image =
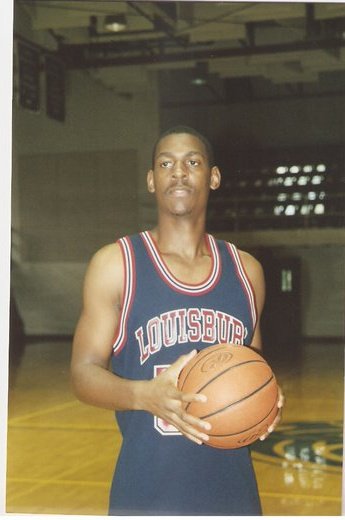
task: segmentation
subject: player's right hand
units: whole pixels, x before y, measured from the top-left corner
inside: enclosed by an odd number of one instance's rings
[[[194,350],[188,354],[180,356],[177,361],[155,378],[147,382],[146,410],[169,423],[179,430],[183,435],[197,444],[201,444],[208,439],[207,431],[211,429],[211,425],[207,422],[187,413],[185,409],[186,404],[192,402],[205,402],[207,398],[201,394],[182,393],[177,387],[177,383],[180,372],[189,361],[196,355],[197,351]]]

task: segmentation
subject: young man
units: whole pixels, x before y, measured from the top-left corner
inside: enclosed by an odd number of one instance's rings
[[[183,411],[185,403],[205,399],[203,395],[184,394],[176,389],[178,375],[187,362],[201,349],[220,342],[251,346],[261,350],[259,320],[264,301],[264,279],[261,266],[253,257],[222,241],[217,241],[205,232],[206,209],[209,191],[219,188],[221,176],[218,167],[214,165],[211,147],[205,138],[189,127],[176,127],[164,133],[155,144],[152,169],[147,174],[148,191],[155,195],[158,209],[158,224],[153,230],[122,239],[99,250],[91,261],[85,279],[83,310],[75,334],[71,368],[73,385],[77,396],[87,403],[114,410],[123,438],[110,495],[110,515],[259,515],[261,510],[249,449],[220,450],[206,446],[210,424]],[[108,370],[111,357],[113,371]]]

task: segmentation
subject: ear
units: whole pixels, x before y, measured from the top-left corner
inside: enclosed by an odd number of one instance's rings
[[[147,188],[150,194],[155,192],[154,179],[153,170],[149,170],[147,174]]]
[[[217,190],[220,185],[221,181],[221,174],[219,169],[217,166],[213,166],[211,170],[210,184],[210,188],[213,190]]]

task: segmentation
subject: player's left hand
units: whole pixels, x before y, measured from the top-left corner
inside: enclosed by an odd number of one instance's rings
[[[282,410],[284,405],[285,399],[285,398],[280,387],[278,386],[279,395],[278,400],[277,407],[278,405],[278,412],[273,422],[268,428],[266,433],[258,438],[262,441],[264,440],[273,432],[280,421],[282,416]]]

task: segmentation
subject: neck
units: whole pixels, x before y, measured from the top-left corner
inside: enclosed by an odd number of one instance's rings
[[[158,224],[151,232],[157,243],[160,251],[164,253],[173,253],[190,258],[195,258],[200,255],[204,255],[207,251],[205,240],[205,219],[200,220],[199,222],[191,221],[186,218],[178,218],[171,220],[159,219]]]

